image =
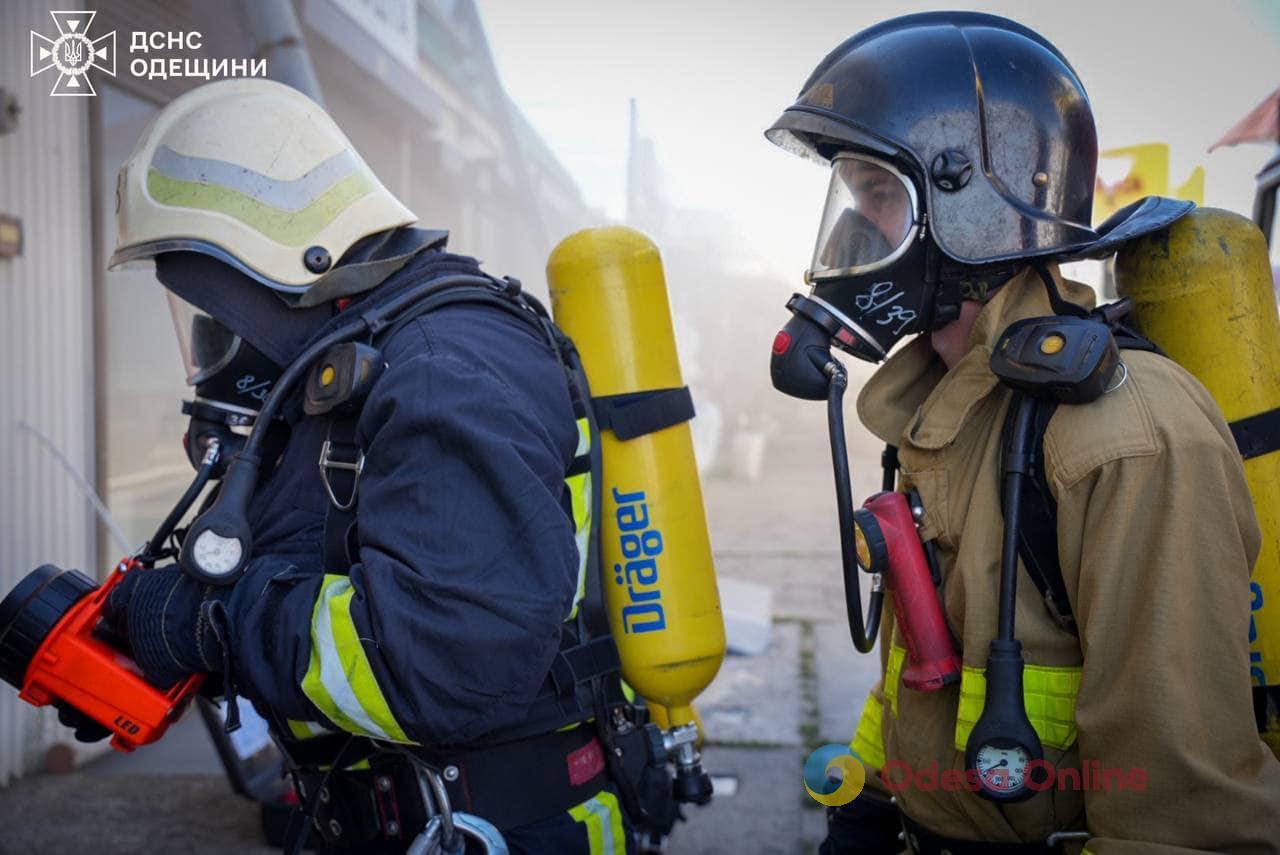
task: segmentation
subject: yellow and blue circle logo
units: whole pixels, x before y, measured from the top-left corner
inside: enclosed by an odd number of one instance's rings
[[[806,760],[803,772],[805,787],[810,797],[823,805],[832,807],[844,805],[854,800],[865,786],[865,770],[861,760],[847,745],[835,744],[826,744],[815,750]]]

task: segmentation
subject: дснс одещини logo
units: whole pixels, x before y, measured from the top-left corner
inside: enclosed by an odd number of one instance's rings
[[[89,69],[96,69],[115,77],[116,55],[115,30],[95,39],[90,39],[88,32],[96,11],[50,11],[58,31],[57,39],[51,39],[34,31],[30,35],[31,49],[30,62],[32,78],[50,69],[57,69],[58,76],[50,94],[54,96],[91,96],[96,94],[89,78]]]

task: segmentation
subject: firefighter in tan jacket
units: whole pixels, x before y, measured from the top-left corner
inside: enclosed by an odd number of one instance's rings
[[[865,705],[852,747],[869,768],[867,791],[833,812],[824,852],[995,853],[999,855],[1089,851],[1095,853],[1280,852],[1280,764],[1257,736],[1248,670],[1249,576],[1261,540],[1233,437],[1207,391],[1174,361],[1154,353],[1124,349],[1118,380],[1093,403],[1057,407],[1043,434],[1043,471],[1056,505],[1058,557],[1077,631],[1066,630],[1023,574],[1015,602],[1026,714],[1038,735],[1054,782],[1024,802],[1001,804],[980,797],[965,777],[965,747],[984,705],[987,652],[996,633],[1003,520],[1000,487],[1002,429],[1013,393],[990,371],[991,350],[1011,322],[1056,313],[1049,294],[1092,307],[1092,291],[1061,278],[1053,261],[1100,241],[1089,225],[1097,141],[1087,96],[1067,60],[1041,36],[1005,19],[970,13],[928,13],[888,21],[850,38],[823,61],[767,136],[785,148],[832,165],[832,182],[811,269],[809,303],[830,321],[834,343],[856,356],[878,363],[903,336],[922,333],[889,357],[858,396],[858,415],[871,432],[899,450],[900,488],[918,490],[924,508],[920,536],[936,543],[944,616],[964,659],[961,679],[935,692],[902,687],[904,641],[889,615],[879,635],[885,675]]]

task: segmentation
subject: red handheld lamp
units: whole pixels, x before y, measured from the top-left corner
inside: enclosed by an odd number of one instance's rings
[[[902,672],[902,683],[910,689],[925,691],[935,690],[959,680],[962,665],[945,620],[913,514],[906,495],[898,492],[881,492],[871,497],[854,514],[855,537],[857,561],[864,571],[881,574],[890,595],[897,626],[906,646],[908,661]]]
[[[0,604],[0,677],[20,689],[20,698],[36,706],[56,704],[70,706],[112,731],[111,746],[124,753],[158,740],[183,710],[204,681],[204,674],[193,675],[165,690],[147,683],[136,664],[99,629],[109,592],[130,572],[148,572],[131,559],[122,560],[101,587],[77,571],[44,565],[26,576]]]

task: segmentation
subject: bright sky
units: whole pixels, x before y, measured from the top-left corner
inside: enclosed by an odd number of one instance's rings
[[[937,3],[831,0],[777,2],[730,0],[477,0],[505,86],[579,183],[589,203],[617,219],[623,214],[629,97],[638,99],[641,132],[654,139],[670,197],[676,205],[721,211],[736,219],[748,244],[768,269],[796,279],[809,261],[827,181],[823,170],[767,144],[761,133],[793,99],[814,65],[848,35],[887,17],[939,7]],[[1049,37],[1072,62],[1092,98],[1103,148],[1162,141],[1171,145],[1171,187],[1181,183],[1198,163],[1207,167],[1206,203],[1249,213],[1253,177],[1270,150],[1257,144],[1205,153],[1216,138],[1280,84],[1280,2],[1261,0],[1130,2],[1039,2],[1007,0],[973,4],[975,8],[1011,17]]]

